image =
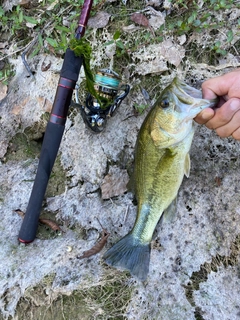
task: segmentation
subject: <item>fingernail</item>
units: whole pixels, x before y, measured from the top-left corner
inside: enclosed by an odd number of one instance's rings
[[[229,107],[231,111],[236,111],[240,109],[240,101],[239,99],[235,99],[231,101]]]

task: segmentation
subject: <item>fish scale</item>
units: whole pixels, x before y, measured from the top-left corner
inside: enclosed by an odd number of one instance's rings
[[[193,118],[205,108],[212,107],[217,103],[216,99],[212,100],[202,99],[201,91],[195,89],[189,86],[176,77],[171,84],[164,90],[155,104],[146,117],[140,129],[137,139],[135,150],[134,172],[135,192],[138,205],[136,221],[131,231],[104,254],[104,258],[107,264],[114,267],[130,271],[131,274],[142,281],[146,280],[149,270],[151,242],[154,231],[159,220],[164,212],[172,203],[176,199],[178,191],[181,185],[184,175],[189,176],[190,166],[189,152],[194,134]]]
[[[164,210],[168,208],[171,203],[176,197],[185,172],[185,158],[187,157],[191,144],[193,136],[193,131],[192,129],[186,138],[185,137],[184,143],[180,143],[177,147],[170,149],[162,149],[162,155],[156,165],[153,178],[150,185],[150,189],[146,192],[142,192],[141,183],[136,183],[139,187],[136,192],[136,196],[139,203],[145,204],[149,204],[149,209],[148,218],[144,226],[142,234],[137,234],[136,229],[136,225],[139,223],[141,214],[141,205],[138,206],[138,218],[132,233],[140,239],[143,243],[151,241],[153,232],[154,232],[156,225]],[[145,154],[145,158],[144,160],[148,162],[149,155]]]

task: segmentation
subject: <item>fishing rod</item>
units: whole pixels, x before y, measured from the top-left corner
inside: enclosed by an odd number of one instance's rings
[[[47,125],[41,150],[37,172],[27,208],[20,230],[18,240],[21,242],[26,244],[31,242],[35,239],[38,226],[38,222],[42,205],[42,203],[46,190],[49,178],[56,158],[63,134],[68,113],[72,98],[73,91],[79,76],[80,69],[84,61],[81,55],[77,56],[72,49],[68,48],[66,51],[62,67],[55,97],[49,120]],[[82,9],[79,19],[77,28],[75,32],[75,39],[80,40],[84,35],[92,6],[93,0],[85,0]]]

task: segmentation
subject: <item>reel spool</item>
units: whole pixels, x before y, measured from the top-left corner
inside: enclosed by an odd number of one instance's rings
[[[113,116],[115,111],[129,92],[130,86],[126,84],[122,85],[120,84],[121,78],[117,73],[112,70],[108,69],[100,69],[96,75],[94,81],[95,79],[94,87],[97,94],[97,97],[92,96],[90,93],[87,94],[85,106],[79,104],[78,90],[76,90],[76,104],[80,109],[82,117],[87,126],[96,133],[102,132],[106,125],[107,118]]]

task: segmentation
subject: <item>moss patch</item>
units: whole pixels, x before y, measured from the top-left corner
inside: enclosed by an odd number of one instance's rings
[[[25,128],[23,132],[18,132],[11,140],[9,144],[7,153],[5,157],[5,162],[11,160],[13,161],[26,160],[30,158],[34,158],[39,157],[44,134],[49,117],[49,113],[44,113],[41,117],[38,122],[35,123],[30,127]]]
[[[40,143],[34,140],[29,140],[28,136],[24,133],[17,133],[12,139],[10,143],[9,144],[8,151],[5,157],[5,161],[12,161],[27,160],[30,158],[34,158],[40,154],[41,147]]]
[[[52,197],[61,194],[65,191],[65,181],[67,180],[66,173],[61,164],[60,157],[58,156],[54,164],[50,177],[47,188],[46,192],[45,197]]]
[[[71,295],[60,295],[52,300],[51,297],[51,286],[54,279],[55,275],[50,275],[44,278],[42,282],[37,286],[33,288],[29,288],[19,302],[16,311],[16,316],[20,320],[26,319],[33,320],[51,320],[56,319],[60,320],[111,319],[120,320],[125,319],[124,313],[131,297],[131,289],[126,282],[126,276],[123,274],[114,274],[103,279],[100,284],[79,290],[75,290]]]

